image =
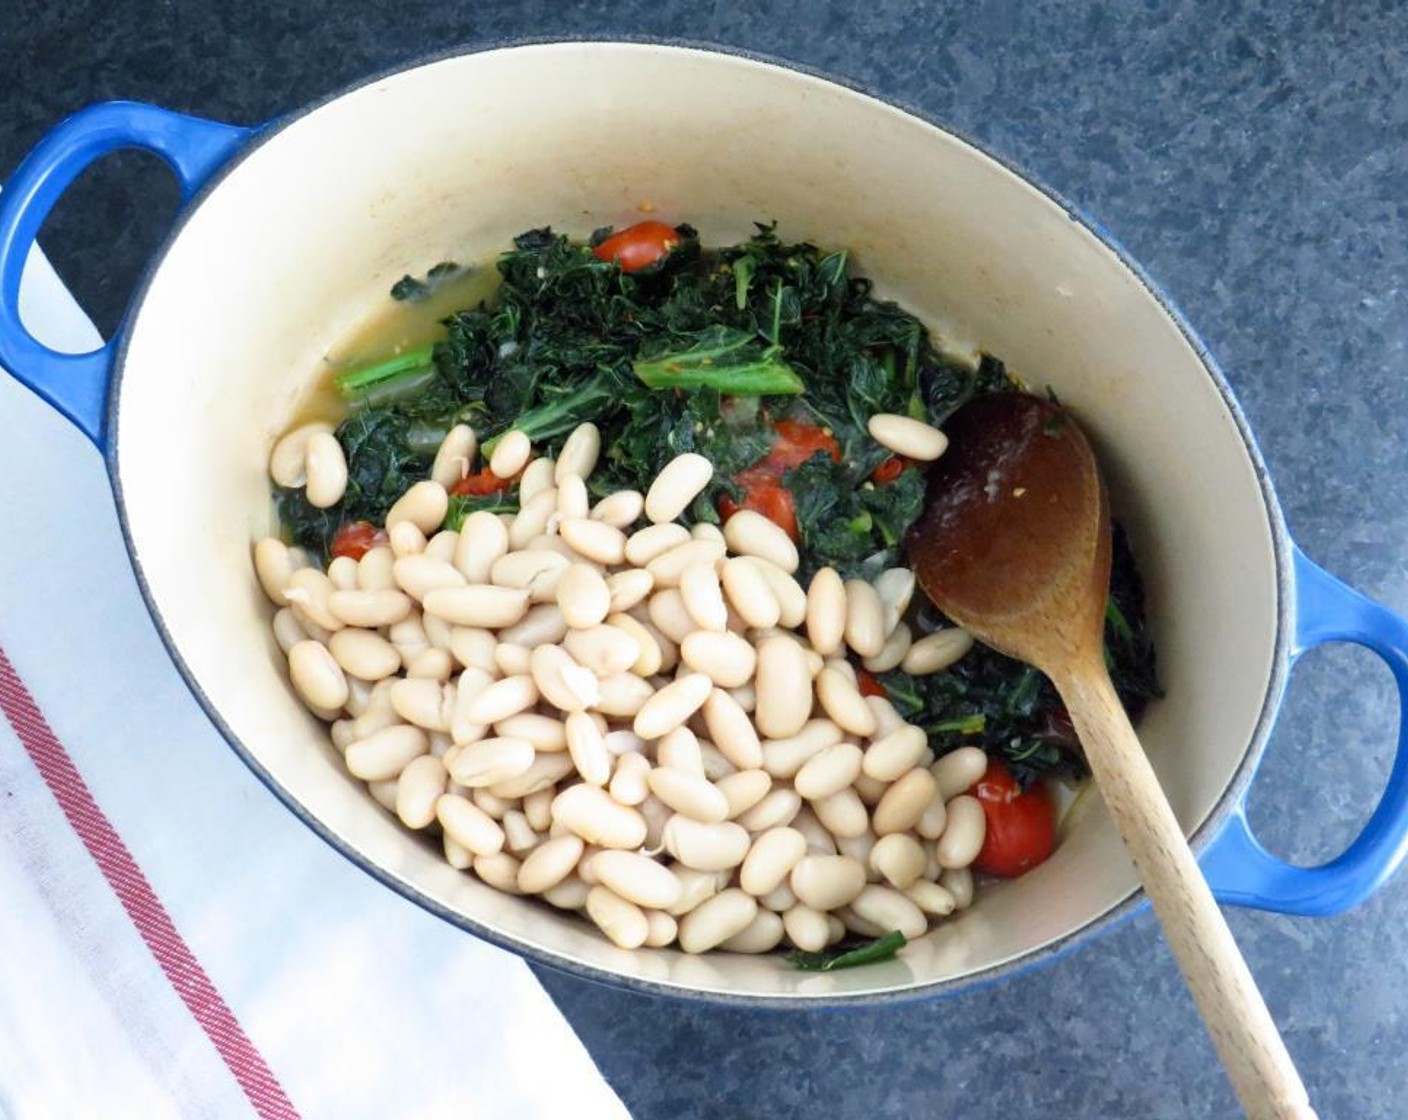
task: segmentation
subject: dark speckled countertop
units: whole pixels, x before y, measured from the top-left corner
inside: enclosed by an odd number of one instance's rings
[[[1408,390],[1408,12],[1390,1],[1299,4],[1289,0],[1075,4],[1050,0],[965,3],[661,0],[273,3],[12,0],[0,22],[0,177],[63,115],[95,100],[132,97],[232,122],[257,123],[360,76],[452,43],[555,34],[681,36],[750,48],[824,68],[921,107],[1017,161],[1103,222],[1173,295],[1222,364],[1262,442],[1293,532],[1313,558],[1399,611],[1408,611]],[[1236,1114],[1233,1097],[1152,919],[1146,914],[1058,963],[993,988],[896,1009],[842,1013],[755,1013],[654,1001],[546,973],[542,977],[636,1117],[654,1118],[1223,1117]],[[1408,877],[1400,876],[1370,902],[1344,916],[1316,921],[1237,911],[1229,917],[1324,1120],[1400,1120],[1408,1101]],[[1387,672],[1364,653],[1338,650],[1312,654],[1299,668],[1251,805],[1254,823],[1273,850],[1305,862],[1334,855],[1364,822],[1391,764],[1395,702]],[[175,204],[175,187],[150,157],[110,159],[67,196],[45,237],[46,248],[99,325],[110,329]]]

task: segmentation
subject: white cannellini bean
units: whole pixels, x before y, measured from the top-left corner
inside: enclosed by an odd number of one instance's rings
[[[591,657],[589,667],[600,676],[612,676],[627,670],[645,679],[661,671],[664,661],[661,644],[653,630],[627,614],[618,612],[607,616],[605,629],[615,631],[624,636],[624,641],[615,637],[600,639],[603,644],[597,655]],[[624,654],[628,642],[635,651],[635,657],[627,665],[617,668],[617,657]],[[613,651],[609,657],[605,654],[608,647]],[[591,634],[594,630],[573,633]],[[572,652],[574,647],[569,643],[567,648]]]
[[[283,653],[287,654],[296,643],[308,637],[293,609],[285,607],[275,613],[272,624],[272,628],[276,641]]]
[[[718,526],[708,522],[698,521],[690,529],[691,538],[695,540],[709,540],[724,543],[724,536]]]
[[[301,488],[307,484],[307,445],[314,434],[331,435],[335,426],[326,422],[313,422],[293,429],[276,441],[271,451],[268,468],[270,476],[278,486],[288,488]]]
[[[538,751],[556,752],[566,750],[566,729],[564,723],[556,718],[531,712],[521,712],[495,722],[493,726],[496,733],[504,737],[521,739],[530,743]]]
[[[666,465],[655,478],[647,492],[644,507],[647,518],[653,523],[673,522],[681,514],[708,484],[713,476],[713,464],[702,455],[688,452],[677,456]]]
[[[782,612],[776,595],[761,569],[743,556],[727,559],[721,568],[721,581],[731,607],[747,625],[756,628],[769,628],[777,625]]]
[[[343,449],[335,436],[326,432],[315,432],[308,439],[306,446],[306,469],[307,479],[305,493],[308,502],[316,508],[327,509],[341,500],[345,492],[348,479],[348,469]]]
[[[403,825],[416,830],[428,827],[435,819],[437,799],[446,791],[447,772],[440,759],[428,754],[413,758],[401,772],[397,782],[395,810]]]
[[[650,791],[670,808],[693,820],[708,823],[722,823],[728,818],[728,803],[725,795],[701,773],[662,765],[649,771],[646,778]]]
[[[367,782],[388,780],[397,777],[412,760],[428,752],[430,742],[423,729],[403,724],[397,724],[374,732],[350,744],[344,757],[348,771],[355,777]]]
[[[911,830],[917,824],[928,806],[937,788],[937,782],[927,769],[914,769],[894,782],[881,798],[873,813],[873,829],[878,836]]]
[[[489,461],[490,471],[499,479],[510,479],[521,472],[527,464],[532,451],[530,439],[524,432],[514,429],[503,434],[495,446]]]
[[[610,603],[612,614],[626,612],[644,600],[653,588],[654,581],[648,570],[637,568],[631,568],[608,576],[606,580],[610,596]]]
[[[821,707],[832,720],[846,732],[863,737],[872,736],[877,729],[875,717],[848,672],[838,668],[826,667],[815,680],[816,696]]]
[[[832,656],[840,650],[844,635],[847,616],[847,600],[845,586],[839,575],[831,567],[824,567],[815,573],[807,590],[806,626],[808,638],[813,648],[824,656]]]
[[[865,751],[862,769],[867,776],[885,782],[893,782],[918,765],[928,748],[927,736],[921,728],[906,724],[872,741]]]
[[[705,871],[721,871],[741,865],[751,844],[746,828],[735,822],[707,823],[676,813],[665,825],[662,839],[665,849],[675,858],[686,866]]]
[[[432,536],[427,542],[424,553],[431,558],[446,563],[452,563],[454,555],[458,545],[458,532],[454,530],[442,529]]]
[[[838,850],[835,839],[816,817],[809,807],[804,807],[793,820],[791,826],[803,834],[807,842],[808,852],[818,854],[836,854]]]
[[[396,585],[417,601],[423,601],[428,592],[440,588],[466,586],[466,581],[463,575],[450,563],[436,559],[427,554],[417,554],[396,559],[393,565],[393,578]]]
[[[657,739],[686,722],[706,702],[713,690],[712,680],[702,673],[690,673],[672,682],[653,694],[642,706],[634,717],[633,730],[643,739]]]
[[[532,745],[526,741],[507,738],[491,738],[463,746],[449,766],[449,774],[458,785],[473,789],[488,788],[521,776],[532,766],[536,756]]]
[[[495,561],[490,571],[490,580],[494,585],[529,590],[531,598],[551,598],[562,575],[572,562],[555,550],[527,548],[508,552]]]
[[[584,907],[590,887],[575,874],[571,874],[559,884],[542,892],[541,897],[552,906],[569,911],[579,911]]]
[[[828,942],[828,926],[825,914],[803,904],[796,904],[785,911],[782,916],[784,931],[789,941],[798,949],[809,952],[818,952],[825,948]]]
[[[775,778],[791,780],[808,760],[823,750],[841,742],[845,736],[842,730],[830,719],[816,719],[808,721],[798,733],[786,738],[769,740],[762,744],[762,767]]]
[[[763,754],[755,725],[731,694],[715,687],[702,706],[703,718],[711,739],[727,760],[741,770],[756,770],[762,766]]]
[[[488,885],[504,893],[516,895],[521,893],[517,886],[517,876],[522,863],[506,850],[494,853],[474,856],[472,866],[475,874]]]
[[[957,796],[947,803],[947,824],[942,835],[935,844],[935,854],[940,867],[946,869],[967,868],[976,858],[985,840],[986,820],[982,804],[975,798],[966,794]]]
[[[847,856],[805,855],[792,870],[788,882],[799,901],[816,910],[825,912],[850,904],[866,886],[866,868],[860,861]]]
[[[627,900],[643,907],[666,910],[678,901],[682,892],[680,880],[668,867],[643,854],[619,850],[598,852],[592,859],[592,870],[599,882]]]
[[[661,555],[691,540],[689,531],[681,525],[667,523],[649,526],[632,534],[627,540],[625,550],[626,561],[638,568],[643,568]]]
[[[794,779],[794,788],[804,798],[814,801],[829,797],[849,787],[860,773],[863,755],[859,747],[847,742],[842,742],[824,749],[809,759],[797,772]]]
[[[756,896],[766,895],[785,881],[793,869],[807,855],[807,840],[799,830],[784,826],[767,830],[755,837],[739,872],[739,885],[750,894]]]
[[[561,883],[576,867],[584,849],[584,843],[580,837],[569,834],[545,841],[525,857],[519,869],[517,883],[519,890],[529,894],[539,894],[549,890]]]
[[[874,587],[881,601],[882,607],[883,627],[887,638],[893,632],[908,609],[916,584],[914,572],[906,568],[898,567],[885,570],[875,580]]]
[[[681,643],[687,636],[695,631],[695,624],[684,605],[680,592],[673,587],[655,592],[649,600],[647,611],[650,622],[666,637],[673,643]]]
[[[573,477],[584,479],[589,478],[596,466],[600,451],[601,441],[600,431],[594,423],[584,422],[576,427],[565,441],[557,461],[554,476],[556,482],[560,487],[566,478]]]
[[[935,841],[942,836],[947,826],[947,806],[941,790],[937,785],[934,793],[915,827],[915,831],[925,840]]]
[[[904,622],[899,622],[890,633],[880,652],[875,656],[862,659],[863,668],[872,673],[880,673],[887,672],[899,666],[910,649],[913,640],[911,628]]]
[[[396,558],[423,553],[428,542],[424,533],[410,521],[403,521],[392,528],[387,534],[389,547]]]
[[[493,724],[510,716],[527,710],[538,702],[539,690],[533,675],[523,674],[501,679],[490,684],[474,695],[465,706],[463,710],[464,717],[472,723]]]
[[[755,805],[737,818],[737,823],[750,833],[760,832],[772,828],[790,824],[801,810],[802,798],[793,789],[779,788],[774,789]]]
[[[724,795],[728,808],[727,819],[736,819],[763,800],[772,789],[772,779],[765,771],[758,769],[738,770],[715,780],[716,788]]]
[[[562,640],[563,646],[579,664],[601,677],[629,670],[636,665],[642,654],[641,639],[624,627],[610,624],[611,617],[624,618],[629,616],[608,616],[608,623],[586,629],[570,630]],[[633,620],[629,620],[641,634],[645,634]]]
[[[584,712],[574,712],[568,715],[565,723],[568,752],[578,772],[584,781],[594,786],[604,786],[610,780],[612,772],[612,758],[605,746],[603,732],[591,715]]]
[[[431,648],[445,651],[453,657],[454,635],[455,628],[446,621],[435,616],[426,617],[422,614],[421,623],[424,630],[426,639]]]
[[[811,808],[822,825],[836,837],[838,841],[863,835],[869,826],[869,818],[864,804],[854,789],[848,787],[811,802]]]
[[[471,584],[484,584],[488,582],[493,563],[508,551],[508,531],[497,516],[481,509],[468,515],[461,527],[452,563]]]
[[[393,778],[388,780],[381,780],[368,783],[367,788],[369,793],[378,805],[390,812],[395,812],[395,803],[397,780]]]
[[[921,879],[904,890],[904,895],[923,912],[938,917],[944,917],[954,912],[957,907],[956,899],[945,888],[936,883]]]
[[[427,613],[437,615],[453,625],[492,629],[507,627],[521,620],[527,612],[529,604],[528,590],[500,587],[488,584],[470,584],[463,587],[440,588],[427,593],[423,606]]]
[[[578,712],[598,705],[602,697],[603,685],[591,670],[579,665],[564,648],[554,645],[541,645],[534,649],[530,659],[531,674],[541,696],[554,707],[563,712]]]
[[[712,742],[700,741],[700,756],[704,774],[710,781],[716,783],[721,779],[737,772],[737,769]]]
[[[787,883],[783,882],[773,890],[758,898],[760,905],[767,909],[778,913],[782,913],[798,904],[796,897]]]
[[[897,930],[910,940],[921,936],[928,930],[928,921],[919,907],[902,893],[890,887],[868,884],[850,904],[851,911],[857,916],[886,931]]]
[[[869,866],[881,875],[894,887],[902,891],[906,890],[920,880],[925,869],[926,855],[924,848],[914,837],[906,833],[893,833],[878,838],[869,855]]]
[[[552,806],[553,818],[587,841],[605,848],[638,849],[646,839],[646,822],[638,810],[615,802],[604,790],[592,785],[580,784],[568,788],[557,795]]]
[[[948,447],[948,440],[943,432],[929,424],[898,414],[880,413],[872,416],[867,425],[868,432],[875,441],[897,455],[922,462],[928,462],[938,459]]]
[[[326,573],[332,586],[338,590],[353,590],[359,587],[357,576],[357,561],[347,556],[339,556],[333,558],[329,563]]]
[[[876,717],[877,727],[875,738],[883,737],[904,726],[906,721],[899,714],[887,697],[877,696],[869,696],[865,699]]]
[[[557,484],[557,509],[559,532],[562,521],[569,520],[586,519],[590,508],[590,502],[585,483],[580,477],[572,476]]]
[[[464,423],[451,428],[442,441],[434,459],[431,470],[431,478],[447,490],[456,483],[469,475],[477,452],[477,438],[472,428]]]
[[[491,787],[489,791],[496,796],[507,799],[525,798],[540,791],[548,789],[574,770],[571,758],[563,751],[550,753],[539,753],[530,768],[522,775]]]
[[[847,606],[845,629],[845,641],[861,657],[875,656],[882,650],[887,636],[884,630],[883,608],[878,594],[872,585],[861,580],[853,579],[844,582]]]
[[[364,590],[394,590],[396,586],[393,573],[396,555],[387,544],[375,546],[367,551],[358,563],[358,587]]]
[[[600,713],[615,718],[628,718],[636,716],[654,692],[653,686],[633,673],[622,673],[601,679],[599,683],[598,698],[592,706]],[[590,675],[589,670],[581,670]]]
[[[741,557],[740,559],[752,564],[760,571],[779,604],[779,626],[791,630],[801,627],[806,619],[807,605],[806,593],[791,575],[769,561],[758,557]]]
[[[376,681],[389,677],[401,668],[401,657],[393,645],[379,634],[373,631],[356,628],[345,628],[330,635],[328,646],[331,653],[343,670],[363,680]]]
[[[348,701],[348,684],[343,670],[325,646],[316,641],[304,640],[294,645],[289,653],[289,670],[291,680],[300,697],[315,708],[339,709]]]
[[[583,557],[602,565],[618,565],[624,562],[626,538],[622,531],[603,522],[592,520],[584,516],[565,517],[557,528],[562,540]]]
[[[455,659],[466,668],[477,668],[493,676],[496,669],[494,654],[497,641],[493,632],[483,628],[460,626],[452,626],[450,633],[450,651]],[[393,631],[393,644],[396,639]]]
[[[417,655],[406,667],[406,677],[411,678],[436,680],[443,683],[448,680],[453,670],[453,659],[447,651],[434,648],[428,648]]]
[[[369,628],[377,628],[391,625],[407,617],[411,612],[413,605],[411,598],[400,591],[337,590],[330,593],[327,599],[327,609],[341,624]]]
[[[728,617],[718,573],[713,563],[698,563],[687,567],[682,573],[679,580],[679,591],[686,610],[694,621],[702,630],[723,633],[726,629]]]
[[[285,592],[295,571],[299,570],[298,555],[278,538],[269,537],[260,540],[253,546],[253,562],[258,580],[265,594],[275,606],[284,607],[288,603]]]
[[[386,526],[389,532],[402,522],[410,522],[428,537],[439,529],[444,520],[448,507],[448,497],[445,487],[431,479],[414,483],[391,507],[386,516]]]
[[[345,625],[341,618],[333,613],[330,605],[331,597],[338,593],[324,573],[314,568],[303,568],[294,571],[284,592],[287,601],[306,630],[309,622],[326,631],[334,631]]]
[[[939,876],[938,883],[954,898],[957,909],[962,910],[972,904],[974,893],[974,883],[972,873],[968,867],[960,869],[944,869]]]
[[[580,629],[597,626],[603,622],[610,611],[610,592],[600,571],[594,566],[583,563],[569,565],[557,582],[556,600],[569,627]]]
[[[555,603],[544,603],[531,606],[521,621],[500,631],[497,640],[533,648],[539,645],[561,642],[568,632],[568,627],[560,609]]]
[[[454,707],[453,698],[447,706],[446,687],[436,680],[399,678],[394,681],[390,690],[390,702],[397,715],[408,722],[429,731],[445,731],[449,729]]]
[[[649,947],[666,947],[676,940],[678,926],[676,920],[667,913],[655,910],[648,910],[646,914],[648,925],[648,931],[644,946]]]
[[[716,686],[726,689],[742,686],[752,679],[757,664],[757,652],[750,642],[734,633],[700,630],[687,635],[680,645],[680,657],[691,669],[709,676]]]
[[[870,854],[877,840],[875,833],[868,828],[854,836],[836,836],[836,844],[838,852],[856,860],[868,869]],[[878,874],[867,877],[878,879]]]
[[[592,886],[586,898],[586,910],[589,917],[614,944],[624,949],[634,949],[643,945],[649,933],[648,920],[640,908],[601,885]]]
[[[800,564],[798,549],[786,532],[771,520],[752,510],[743,509],[733,514],[724,525],[723,533],[728,549],[735,554],[759,557],[770,561],[786,572],[794,573]]]
[[[508,541],[511,550],[525,549],[533,539],[545,533],[549,523],[557,516],[557,487],[550,487],[540,492],[527,502],[522,504],[517,515],[510,515],[512,520],[508,527]]]
[[[691,911],[708,899],[718,894],[729,883],[730,875],[729,871],[702,871],[687,867],[679,863],[668,865],[681,884],[681,897],[673,906],[666,908],[670,915],[678,917]]]
[[[680,726],[662,736],[656,746],[655,762],[658,766],[667,767],[701,776],[705,775],[701,745],[695,733],[686,726]]]
[[[938,788],[945,801],[965,792],[985,774],[988,764],[987,754],[979,747],[960,747],[944,755],[934,762],[930,769],[937,782]]]
[[[960,628],[945,628],[937,631],[913,642],[901,663],[902,671],[916,676],[932,674],[945,670],[964,657],[971,649],[974,643],[972,635]]]
[[[627,806],[639,806],[648,796],[647,776],[651,769],[650,761],[638,752],[628,752],[617,757],[608,790],[613,799]]]
[[[555,486],[555,460],[544,456],[530,461],[524,469],[519,481],[519,505],[524,505],[542,492]]]
[[[640,518],[644,507],[644,498],[638,491],[626,490],[616,492],[600,500],[589,513],[590,518],[622,531],[626,530]]]
[[[556,794],[556,790],[550,787],[538,791],[523,798],[523,811],[530,826],[540,834],[546,833],[552,825],[551,803]]]
[[[448,793],[441,796],[436,803],[436,816],[448,836],[475,855],[490,855],[502,850],[505,838],[502,828],[494,819],[468,799],[456,794]]]
[[[784,930],[781,916],[766,909],[760,908],[754,918],[744,929],[721,942],[717,948],[726,952],[749,954],[761,954],[771,952],[782,941]]]
[[[704,901],[680,920],[678,930],[680,948],[688,953],[701,953],[716,947],[747,928],[758,914],[758,904],[752,896],[739,889],[733,888],[723,891]]]
[[[725,546],[720,542],[709,540],[697,540],[692,538],[653,558],[646,566],[658,588],[669,588],[678,587],[685,571],[695,565],[715,566],[724,556]]]
[[[802,729],[812,711],[812,678],[802,647],[790,637],[765,638],[758,646],[756,677],[757,703],[754,719],[759,732],[770,738],[782,738],[794,735]]]
[[[340,752],[345,752],[347,748],[356,738],[355,724],[353,719],[337,719],[330,725],[329,732],[332,743]]]

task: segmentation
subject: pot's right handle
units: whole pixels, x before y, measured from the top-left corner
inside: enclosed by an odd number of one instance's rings
[[[1394,676],[1400,700],[1400,726],[1397,752],[1384,794],[1365,828],[1340,856],[1318,867],[1295,867],[1269,853],[1252,834],[1245,813],[1245,798],[1236,806],[1223,832],[1211,843],[1200,862],[1215,895],[1223,902],[1292,914],[1318,916],[1336,914],[1362,902],[1378,890],[1408,855],[1408,622],[1330,575],[1294,548],[1295,614],[1292,660],[1314,646],[1345,640],[1368,648],[1382,658]]]
[[[37,341],[22,325],[19,310],[20,281],[32,245],[49,212],[70,183],[93,162],[116,149],[141,148],[160,156],[174,171],[180,183],[183,204],[252,135],[252,130],[200,119],[136,102],[106,102],[81,110],[52,129],[19,165],[0,193],[0,363],[71,420],[96,444],[102,446],[105,397],[114,350],[113,341],[90,353],[76,355],[57,352]]]

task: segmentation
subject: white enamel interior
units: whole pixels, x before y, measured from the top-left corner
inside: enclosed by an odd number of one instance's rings
[[[273,529],[265,470],[266,452],[329,345],[382,301],[393,280],[443,259],[488,260],[519,230],[548,223],[576,234],[637,219],[639,206],[695,224],[712,244],[746,235],[754,219],[778,219],[783,235],[853,249],[858,267],[956,343],[979,343],[1036,386],[1049,383],[1092,429],[1147,580],[1167,698],[1148,712],[1141,734],[1181,820],[1191,832],[1215,806],[1251,742],[1272,677],[1277,601],[1270,517],[1237,426],[1195,351],[1151,293],[1107,247],[1042,193],[952,135],[853,91],[753,60],[660,46],[579,43],[533,46],[451,58],[379,81],[323,105],[261,144],[200,204],[170,248],[132,321],[116,417],[116,465],[137,561],[160,621],[209,703],[260,768],[343,845],[415,893],[519,946],[633,979],[737,995],[843,997],[951,981],[1030,954],[1098,919],[1135,889],[1134,873],[1096,797],[1079,802],[1057,855],[1025,879],[985,890],[976,905],[889,964],[827,975],[800,974],[777,959],[617,950],[572,918],[494,891],[449,868],[426,841],[406,833],[344,774],[323,730],[291,698],[249,563],[249,543]]]

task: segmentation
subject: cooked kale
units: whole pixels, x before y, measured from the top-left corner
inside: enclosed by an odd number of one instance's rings
[[[830,971],[872,963],[893,958],[907,943],[906,937],[900,931],[892,931],[874,939],[862,942],[850,939],[819,952],[810,952],[795,950],[788,953],[786,959],[798,969],[808,971]]]
[[[471,423],[486,455],[510,426],[525,431],[541,452],[554,455],[575,425],[590,419],[601,428],[603,456],[589,484],[598,495],[629,487],[643,492],[666,463],[681,452],[698,451],[716,467],[713,481],[685,513],[684,521],[719,521],[719,499],[746,500],[744,473],[769,456],[780,420],[813,422],[834,437],[840,459],[821,452],[778,473],[795,507],[803,581],[825,564],[849,578],[870,578],[902,561],[903,536],[920,511],[925,488],[922,468],[896,461],[867,435],[867,420],[877,412],[901,413],[940,424],[974,394],[1021,389],[997,359],[985,355],[975,370],[943,356],[920,320],[894,303],[876,298],[869,281],[852,275],[847,254],[779,240],[772,226],[762,226],[741,244],[706,253],[690,226],[676,227],[683,240],[656,264],[633,274],[591,252],[612,231],[600,230],[584,245],[545,229],[528,230],[496,264],[501,280],[494,299],[448,317],[445,341],[340,375],[335,383],[352,410],[336,432],[348,457],[349,483],[344,499],[330,510],[315,510],[297,489],[275,494],[290,537],[322,560],[339,525],[352,519],[381,523],[392,503],[414,482],[426,476],[439,441],[454,423]],[[895,670],[880,679],[902,715],[926,728],[936,753],[975,742],[1008,759],[1023,782],[1043,773],[1080,773],[1084,768],[1070,723],[1051,685],[1036,671],[979,646],[947,672],[916,679]],[[1159,692],[1138,577],[1121,532],[1117,534],[1106,643],[1115,683],[1132,716]],[[446,524],[453,529],[473,510],[514,511],[517,490],[501,494],[454,496]],[[420,299],[457,269],[442,264],[421,281],[405,278],[392,291],[396,299]],[[884,464],[886,482],[871,477]]]

